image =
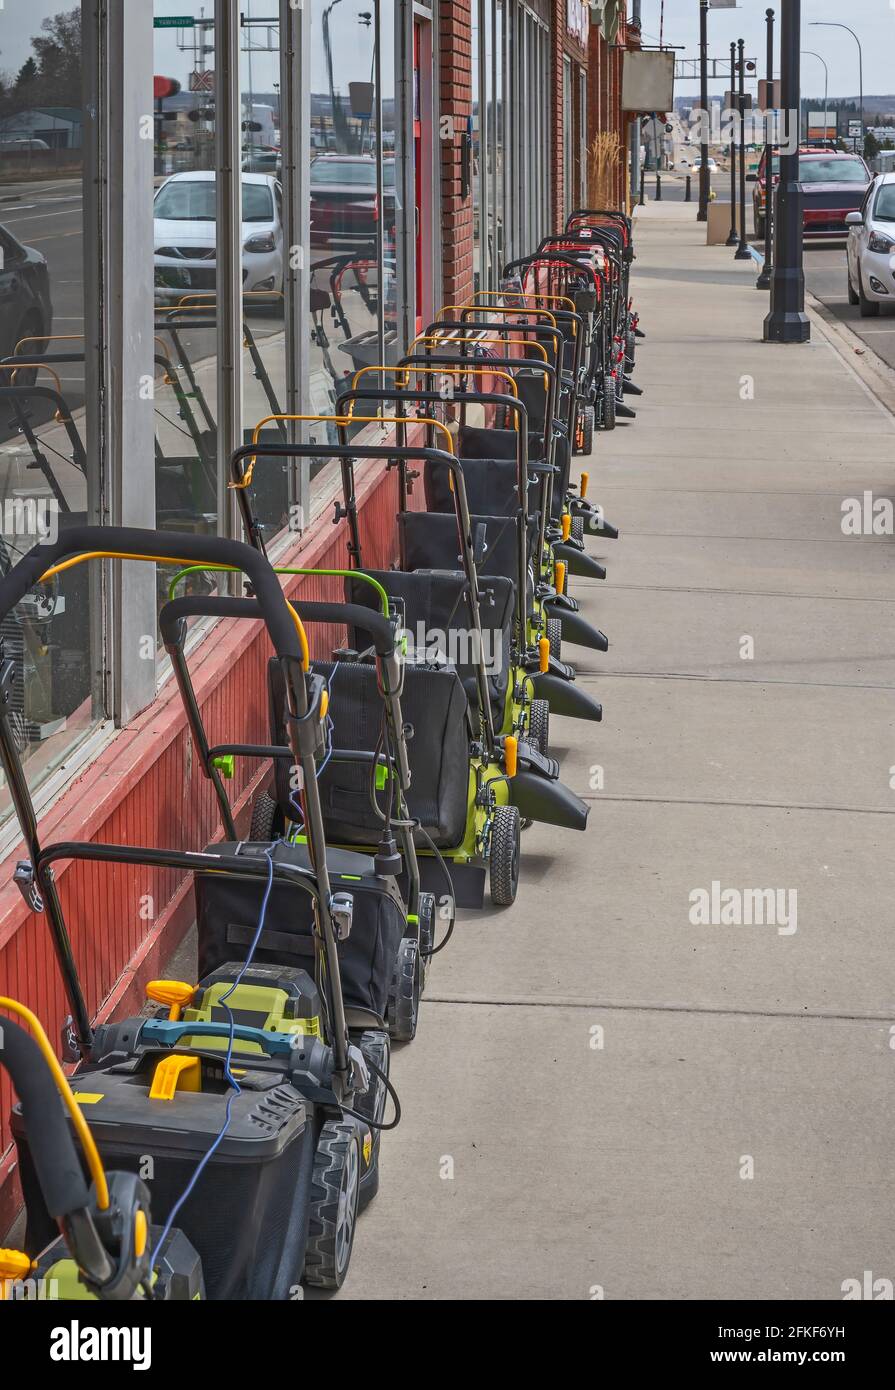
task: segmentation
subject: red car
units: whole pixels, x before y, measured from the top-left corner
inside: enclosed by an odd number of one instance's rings
[[[310,224],[312,245],[341,247],[375,243],[380,211],[377,198],[376,165],[371,155],[318,154],[312,161],[310,171]],[[395,208],[395,159],[386,158],[383,162],[383,219],[386,230],[393,224]]]
[[[799,179],[803,189],[803,223],[805,240],[847,237],[845,220],[848,213],[860,208],[873,175],[861,156],[826,147],[804,146],[799,148]],[[765,236],[765,179],[766,157],[763,153],[758,169],[753,197],[754,226],[757,239]],[[772,178],[775,187],[779,180],[779,153],[773,155]]]

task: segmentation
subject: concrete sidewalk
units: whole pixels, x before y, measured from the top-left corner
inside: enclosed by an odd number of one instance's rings
[[[634,290],[648,339],[639,345],[637,380],[645,389],[637,421],[597,438],[591,487],[623,538],[603,547],[610,579],[574,585],[586,614],[611,636],[607,657],[568,648],[583,683],[605,701],[603,726],[553,720],[565,780],[594,804],[586,836],[533,827],[525,833],[521,894],[514,909],[463,915],[449,949],[435,961],[417,1041],[394,1054],[393,1073],[406,1110],[400,1130],[384,1139],[381,1193],[361,1222],[345,1298],[520,1299],[841,1298],[844,1279],[895,1278],[891,1184],[893,1064],[892,820],[895,552],[891,538],[845,539],[839,524],[843,497],[893,494],[893,421],[817,331],[811,346],[784,348],[759,342],[767,298],[754,290],[754,267],[706,246],[692,207],[662,205],[660,218],[639,218]],[[691,892],[712,886],[797,891],[797,928],[690,924]]]

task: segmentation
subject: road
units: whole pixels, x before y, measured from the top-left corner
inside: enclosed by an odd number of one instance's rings
[[[805,244],[803,261],[806,289],[865,343],[866,347],[895,369],[895,307],[882,306],[879,318],[861,319],[859,308],[848,303],[846,280],[845,241],[838,241],[820,245]],[[662,201],[681,202],[685,197],[685,177],[678,170],[661,174]],[[712,180],[717,201],[730,202],[729,178],[722,171]],[[648,199],[655,199],[655,173],[647,173],[645,187]],[[751,188],[747,186],[747,227],[752,231]],[[695,218],[698,198],[697,180],[692,180],[692,197]],[[765,244],[752,238],[752,244],[758,252],[763,253]]]

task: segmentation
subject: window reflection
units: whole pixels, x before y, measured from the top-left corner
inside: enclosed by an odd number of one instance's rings
[[[213,6],[173,0],[154,0],[155,148],[154,178],[155,394],[156,517],[159,528],[214,533],[217,525],[217,286],[216,259],[214,33]],[[262,235],[273,222],[253,224]]]
[[[358,368],[397,357],[384,341],[385,328],[394,324],[394,277],[396,209],[392,4],[380,6],[383,41],[379,61],[382,78],[382,128],[379,134],[377,88],[376,9],[353,0],[315,0],[312,6],[310,219],[312,339],[310,361],[310,409],[322,413],[333,410]],[[332,426],[314,426],[311,436],[320,441],[335,442]]]
[[[89,483],[97,481],[98,452],[86,435],[85,386],[83,34],[80,5],[5,5],[0,20],[0,451],[0,574],[36,544],[55,540],[61,530],[95,519],[88,506]],[[95,687],[94,672],[103,664],[93,648],[92,619],[96,601],[86,565],[72,570],[34,591],[1,624],[4,653],[17,663],[11,714],[32,788],[52,772],[103,713],[101,687]],[[9,814],[6,790],[0,791],[0,817]]]

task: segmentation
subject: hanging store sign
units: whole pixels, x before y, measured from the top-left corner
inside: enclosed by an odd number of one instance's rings
[[[568,33],[576,39],[583,46],[587,44],[590,22],[590,6],[583,0],[566,0],[566,28]]]

